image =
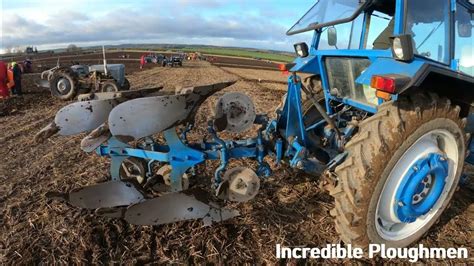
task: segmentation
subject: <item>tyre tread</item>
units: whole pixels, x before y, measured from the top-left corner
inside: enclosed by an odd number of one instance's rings
[[[402,98],[398,101],[385,103],[379,106],[379,111],[373,116],[362,121],[359,125],[359,133],[352,138],[346,145],[346,150],[349,154],[346,160],[335,169],[335,173],[338,178],[336,186],[328,192],[335,198],[335,208],[330,212],[335,218],[335,227],[340,236],[341,240],[348,244],[364,247],[368,245],[366,214],[368,210],[371,197],[371,193],[382,173],[388,160],[394,153],[403,139],[413,133],[417,128],[421,124],[438,117],[451,119],[463,129],[464,127],[463,119],[459,118],[460,107],[451,104],[449,99],[440,97],[433,93],[421,93]]]

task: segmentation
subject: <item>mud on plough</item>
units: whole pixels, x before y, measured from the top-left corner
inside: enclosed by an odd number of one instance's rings
[[[205,225],[231,218],[239,214],[236,210],[222,208],[218,203],[210,201],[207,192],[190,186],[190,179],[196,176],[197,166],[208,160],[220,160],[220,166],[216,169],[212,187],[215,192],[215,198],[237,202],[243,202],[251,199],[257,194],[260,184],[259,176],[269,176],[271,171],[269,165],[262,160],[268,154],[263,144],[270,140],[262,134],[267,128],[269,124],[266,116],[256,115],[254,105],[247,95],[239,93],[228,93],[221,97],[217,103],[214,117],[208,123],[208,131],[213,138],[208,141],[204,140],[199,143],[190,143],[187,138],[187,133],[192,130],[195,116],[199,107],[209,96],[235,83],[231,81],[215,84],[180,89],[175,95],[167,95],[158,88],[112,93],[98,93],[79,96],[79,101],[66,106],[58,111],[54,121],[36,135],[36,140],[41,141],[55,134],[68,135],[90,132],[81,142],[81,149],[86,152],[94,151],[101,156],[106,156],[111,159],[110,180],[106,182],[81,188],[68,193],[51,192],[46,196],[66,201],[74,206],[93,210],[101,216],[123,218],[132,224],[145,225],[162,224],[191,219],[202,219]],[[255,123],[260,125],[258,137],[239,141],[227,141],[217,137],[217,132],[222,131],[237,133],[248,129]],[[259,163],[256,172],[244,166],[226,170],[230,158],[253,158]],[[162,133],[164,144],[156,140],[151,136]]]

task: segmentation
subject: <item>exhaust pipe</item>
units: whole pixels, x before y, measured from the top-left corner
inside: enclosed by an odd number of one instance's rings
[[[105,47],[104,45],[102,46],[103,50],[103,58],[104,72],[106,76],[108,75],[107,66],[107,64],[105,54]]]

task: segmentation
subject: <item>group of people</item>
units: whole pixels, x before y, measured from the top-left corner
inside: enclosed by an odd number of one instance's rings
[[[0,98],[8,98],[10,95],[10,89],[12,95],[18,96],[22,95],[21,80],[22,70],[19,64],[15,62],[8,64],[0,60]]]

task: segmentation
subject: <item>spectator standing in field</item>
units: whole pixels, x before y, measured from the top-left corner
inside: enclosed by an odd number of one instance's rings
[[[12,69],[13,71],[14,82],[15,84],[12,91],[12,93],[15,95],[20,96],[22,95],[21,80],[21,76],[22,74],[20,66],[15,62],[12,63],[13,67]]]
[[[0,98],[7,98],[9,95],[9,91],[7,85],[8,81],[7,68],[6,64],[2,61],[0,61]]]
[[[147,55],[143,54],[140,59],[140,69],[144,69],[143,68],[146,62],[145,61],[145,56]]]

